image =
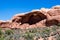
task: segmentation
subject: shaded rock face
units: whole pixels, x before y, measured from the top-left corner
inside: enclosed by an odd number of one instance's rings
[[[54,20],[48,20],[45,22],[46,26],[57,25],[58,25],[59,22],[58,21],[53,19]]]
[[[59,23],[60,23],[60,6],[58,7],[54,6],[56,7],[51,8],[47,10],[48,9],[37,10],[39,11],[34,11],[24,14],[20,14],[13,16],[13,17],[10,21],[12,22],[6,22],[8,21],[4,22],[2,22],[4,21],[0,22],[0,26],[3,27],[18,28],[33,28],[38,26],[38,27],[42,26],[41,27],[45,26],[49,26],[56,25]]]
[[[27,14],[26,14],[23,16],[18,16],[22,19],[18,19],[18,17],[12,20],[12,22],[15,22],[20,23],[21,21],[21,24],[27,23],[31,25],[36,23],[42,20],[47,19],[47,18],[44,14],[39,11],[34,11],[36,12],[31,12]]]
[[[36,23],[47,18],[45,15],[38,11],[34,12],[32,12],[28,14],[27,15],[27,16],[25,16],[29,18],[25,18],[23,16],[21,23],[24,24],[22,23],[27,23],[31,25]],[[31,16],[28,17],[29,14]],[[25,19],[25,20],[24,21],[24,19]],[[28,21],[25,21],[26,20]]]
[[[47,17],[43,14],[40,12],[35,12],[36,14],[31,15],[29,19],[29,23],[28,21],[29,24],[34,24],[42,20],[47,19]],[[39,13],[39,14],[38,15],[38,13]]]

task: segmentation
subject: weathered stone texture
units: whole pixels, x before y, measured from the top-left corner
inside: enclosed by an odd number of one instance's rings
[[[59,22],[60,24],[60,6],[55,6],[49,9],[44,9],[32,11],[28,13],[24,14],[18,14],[14,16],[13,17],[10,21],[12,22],[7,21],[9,22],[5,21],[7,22],[0,21],[0,26],[2,27],[15,28],[19,28],[24,29],[29,28],[40,27],[44,27],[48,26],[57,25]]]

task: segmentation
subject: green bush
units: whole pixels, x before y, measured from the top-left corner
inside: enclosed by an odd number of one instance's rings
[[[13,31],[11,30],[7,30],[6,29],[5,34],[9,35],[13,34]]]

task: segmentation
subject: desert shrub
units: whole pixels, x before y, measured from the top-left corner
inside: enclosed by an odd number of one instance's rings
[[[0,29],[0,35],[3,35],[3,33]]]
[[[0,40],[4,40],[4,38],[0,38]]]
[[[0,40],[21,40],[23,38],[24,40],[34,40],[34,39],[36,37],[38,40],[41,37],[44,38],[44,40],[46,40],[46,38],[50,37],[50,36],[55,36],[56,37],[56,40],[60,40],[60,31],[58,30],[59,34],[57,33],[57,29],[60,29],[58,26],[54,25],[50,27],[44,27],[42,28],[42,27],[41,28],[29,28],[29,29],[11,29],[11,30],[4,30],[5,32],[2,31],[2,29],[0,29],[0,35],[1,37],[0,37]],[[56,34],[57,36],[55,36]],[[58,35],[57,34],[58,34]],[[19,38],[20,38],[20,39]]]
[[[32,33],[26,33],[22,36],[26,39],[29,40],[33,40],[34,34]]]
[[[50,36],[50,32],[51,32],[49,28],[47,27],[48,28],[43,28],[40,33],[41,37],[46,38],[44,37],[49,37]]]
[[[37,29],[35,28],[26,29],[29,30],[25,32],[36,33],[37,31]]]
[[[0,27],[0,39],[2,37],[3,38],[4,37],[4,33]]]
[[[13,31],[11,30],[7,30],[6,29],[5,34],[9,35],[13,34]]]

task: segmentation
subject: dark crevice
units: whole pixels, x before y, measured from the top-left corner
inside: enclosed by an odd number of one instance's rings
[[[29,22],[27,22],[31,25],[36,23],[44,19],[40,18],[42,17],[38,15],[35,17],[33,15],[29,18]]]

